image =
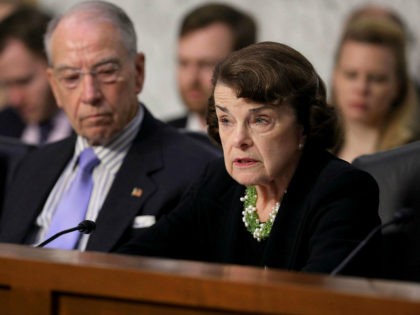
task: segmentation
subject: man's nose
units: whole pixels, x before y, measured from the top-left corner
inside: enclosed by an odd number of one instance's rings
[[[189,86],[198,84],[200,80],[200,68],[199,66],[194,64],[191,64],[187,66],[184,66],[184,69],[182,69],[183,73],[183,78],[186,84]]]
[[[91,74],[84,74],[81,80],[82,88],[82,102],[84,103],[93,105],[97,103],[100,99],[102,94],[101,93],[98,82],[95,77]]]

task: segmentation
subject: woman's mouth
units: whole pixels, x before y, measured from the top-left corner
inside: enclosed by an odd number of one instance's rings
[[[255,164],[256,164],[256,160],[249,158],[235,158],[233,162],[234,166],[240,168],[252,166]]]

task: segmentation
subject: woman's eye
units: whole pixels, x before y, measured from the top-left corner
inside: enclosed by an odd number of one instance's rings
[[[388,80],[387,76],[383,75],[373,75],[369,77],[369,79],[371,82],[378,83],[384,83],[388,81]]]
[[[255,119],[255,123],[258,124],[268,124],[269,122],[269,120],[267,118],[263,117],[258,117]]]
[[[256,117],[255,117],[252,123],[258,126],[263,127],[261,126],[266,126],[270,124],[272,120],[270,117],[264,116],[258,116]]]
[[[274,120],[272,117],[266,116],[257,116],[252,120],[250,124],[251,128],[259,132],[264,132],[270,130],[274,125]]]
[[[224,116],[220,116],[219,118],[218,116],[218,123],[221,125],[225,125],[229,124],[230,120],[229,121],[228,117]]]

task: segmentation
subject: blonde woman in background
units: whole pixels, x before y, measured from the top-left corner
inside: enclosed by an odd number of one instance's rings
[[[338,108],[343,125],[343,139],[335,153],[341,158],[350,162],[359,156],[393,148],[418,139],[418,102],[414,86],[409,77],[406,58],[406,36],[403,28],[392,20],[381,17],[359,17],[348,23],[338,46],[333,73],[332,92],[332,104]]]

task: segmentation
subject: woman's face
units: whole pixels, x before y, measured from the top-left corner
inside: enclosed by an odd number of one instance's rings
[[[302,127],[297,124],[294,111],[290,106],[284,105],[277,107],[266,104],[257,103],[243,98],[237,98],[236,93],[230,88],[221,84],[217,84],[214,93],[215,104],[220,136],[223,149],[226,169],[231,176],[242,185],[271,185],[290,179],[300,158],[299,144],[304,142]]]
[[[373,126],[378,126],[383,122],[399,92],[399,85],[396,73],[396,62],[395,57],[390,49],[384,46],[360,42],[350,40],[344,42],[334,73],[333,84],[336,104],[344,117],[345,121],[354,121]]]

